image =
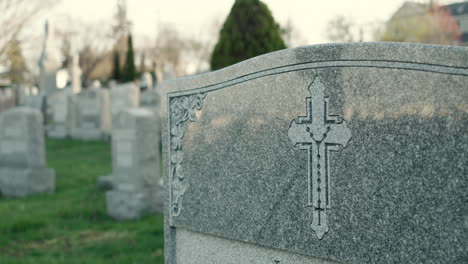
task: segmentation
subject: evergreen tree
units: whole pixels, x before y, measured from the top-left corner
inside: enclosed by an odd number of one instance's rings
[[[244,60],[266,53],[286,48],[285,44],[281,37],[281,31],[279,26],[275,21],[270,11],[266,5],[259,0],[236,0],[220,32],[220,36],[212,54],[210,62],[212,71],[214,70],[231,65]]]
[[[113,74],[112,78],[117,82],[121,80],[120,67],[120,56],[118,51],[115,51],[114,54],[114,61],[113,70]]]
[[[137,76],[136,75],[136,69],[134,61],[134,53],[131,34],[129,34],[128,37],[128,47],[127,51],[126,58],[123,75],[123,81],[126,82],[131,82],[135,80]]]

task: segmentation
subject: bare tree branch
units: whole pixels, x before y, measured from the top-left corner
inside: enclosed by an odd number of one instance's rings
[[[0,64],[4,63],[6,59],[6,51],[12,40],[17,39],[25,24],[42,11],[58,2],[60,0],[43,0],[39,1],[21,0],[0,0],[0,9],[3,13],[0,17]]]

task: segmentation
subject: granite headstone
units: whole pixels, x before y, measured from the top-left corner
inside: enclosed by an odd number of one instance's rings
[[[142,215],[151,212],[162,211],[163,197],[163,188],[160,184],[160,170],[159,135],[158,130],[160,129],[156,114],[148,110],[139,108],[123,110],[115,120],[112,132],[112,162],[113,168],[112,175],[108,176],[114,188],[106,193],[107,211],[109,215],[118,220],[136,219]]]
[[[109,93],[107,89],[95,88],[90,88],[83,90],[78,94],[74,96],[74,99],[69,102],[72,106],[70,112],[73,117],[72,119],[74,123],[71,126],[71,137],[75,139],[88,140],[97,140],[106,138],[110,132],[110,106]]]
[[[70,134],[69,121],[70,117],[68,113],[69,108],[68,106],[68,102],[72,92],[65,89],[60,90],[55,93],[49,96],[47,101],[48,105],[47,110],[48,113],[47,132],[48,137],[55,138],[65,138]]]
[[[117,118],[118,114],[122,111],[127,109],[136,108],[139,106],[140,96],[140,89],[133,83],[127,83],[123,84],[116,85],[111,88],[111,105],[112,119]]]
[[[35,109],[24,107],[17,107],[4,112],[0,114],[0,192],[5,196],[21,197],[40,192],[52,192],[55,188],[55,170],[46,167],[45,156],[44,135],[44,131],[41,113]]]
[[[39,86],[42,93],[49,95],[57,91],[56,76],[57,72],[60,68],[61,64],[59,50],[56,43],[55,34],[53,25],[49,20],[45,24],[45,35],[43,47],[40,58],[38,63],[40,71],[39,78]]]
[[[468,47],[457,47],[386,43],[357,43],[310,46],[280,51],[260,56],[218,71],[161,83],[165,180],[168,193],[166,210],[165,251],[166,264],[269,263],[468,263],[467,225],[468,221]]]

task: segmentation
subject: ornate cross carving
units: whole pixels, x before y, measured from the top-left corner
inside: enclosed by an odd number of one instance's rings
[[[298,118],[292,121],[288,133],[289,138],[295,146],[308,151],[308,202],[307,206],[312,208],[313,212],[312,222],[311,226],[319,239],[323,238],[324,234],[328,232],[327,217],[327,211],[331,208],[330,197],[330,182],[329,155],[330,151],[338,151],[340,144],[344,149],[351,138],[351,132],[342,118],[337,115],[329,115],[328,110],[329,97],[324,94],[326,88],[317,75],[309,87],[311,97],[306,97],[306,111],[307,116]]]

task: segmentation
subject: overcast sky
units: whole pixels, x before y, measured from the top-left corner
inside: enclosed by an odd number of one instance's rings
[[[363,25],[378,21],[382,22],[388,19],[395,10],[405,2],[403,0],[280,0],[263,0],[268,6],[279,23],[284,26],[289,19],[303,39],[304,44],[314,44],[327,42],[325,32],[327,22],[336,15],[344,15],[353,19],[356,24]],[[223,22],[235,0],[127,0],[128,12],[129,19],[133,22],[133,31],[136,36],[154,36],[160,23],[170,23],[181,33],[196,36],[203,35],[205,29],[216,20]],[[54,17],[66,15],[89,22],[106,21],[111,21],[116,9],[116,0],[64,0],[51,10],[41,19],[35,20],[38,27],[43,27],[44,18],[48,17],[54,20]],[[440,0],[439,3],[444,4],[458,2],[449,0]]]

